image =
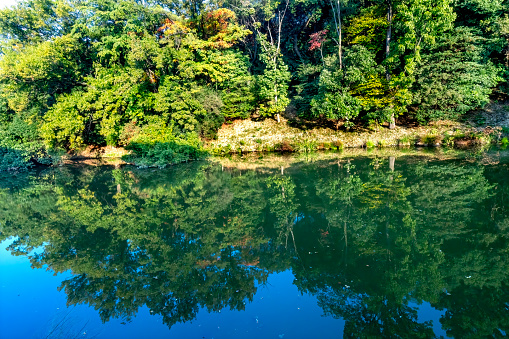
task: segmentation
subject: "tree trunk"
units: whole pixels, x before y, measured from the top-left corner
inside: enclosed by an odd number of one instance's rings
[[[388,3],[387,17],[388,25],[386,35],[386,59],[388,59],[390,54],[390,44],[392,37],[392,21],[393,17],[392,6],[392,2],[389,0]],[[390,120],[389,129],[394,129],[395,127],[395,118],[394,111],[391,115]],[[387,64],[386,73],[386,79],[388,84],[388,86],[391,79],[391,76],[390,71],[388,66]]]
[[[341,9],[340,5],[339,0],[336,0],[336,4],[331,0],[330,0],[330,4],[332,8],[334,19],[336,30],[336,32],[338,36],[338,55],[339,59],[340,69],[342,69],[342,40],[341,19]]]
[[[337,2],[338,10],[339,33],[338,31],[339,39],[339,57],[340,69],[342,69],[342,32],[341,13],[341,9],[340,5],[339,0]]]
[[[298,34],[299,33],[295,34],[293,41],[294,39],[294,45],[293,43],[294,50],[299,59],[301,59],[302,60],[303,58],[299,50],[298,43]]]

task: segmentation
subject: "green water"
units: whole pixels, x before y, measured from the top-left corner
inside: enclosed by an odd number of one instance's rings
[[[379,156],[329,158],[325,160],[282,162],[282,167],[276,166],[210,162],[196,162],[162,170],[76,165],[5,177],[0,182],[0,239],[9,253],[29,260],[18,264],[65,274],[45,283],[44,288],[64,296],[68,308],[78,304],[97,315],[105,325],[117,321],[128,327],[152,318],[163,325],[157,333],[183,337],[198,326],[191,321],[219,321],[227,309],[242,319],[253,303],[257,313],[249,333],[254,337],[296,338],[308,336],[298,329],[313,326],[312,314],[331,322],[316,330],[316,337],[428,337],[445,336],[458,338],[503,337],[509,329],[509,173],[507,153],[476,158],[440,160],[414,156],[383,157]],[[273,310],[293,302],[290,298],[302,298],[313,311],[302,319],[284,312],[274,315]],[[3,292],[0,315],[13,324],[27,322],[26,317],[7,311],[19,300]],[[257,296],[262,288],[282,297],[262,304]],[[0,269],[3,284],[9,281],[13,268],[4,264]],[[221,332],[213,337],[250,337],[239,332]],[[2,337],[17,337],[18,331],[3,327]],[[271,314],[271,326],[258,326],[264,314]],[[279,322],[287,324],[286,336],[277,327]],[[140,309],[146,309],[151,316],[138,318]],[[50,302],[41,297],[35,303],[43,304]],[[176,329],[176,324],[185,324],[190,327]],[[248,328],[240,322],[236,331]],[[26,300],[25,308],[37,307]],[[286,296],[291,288],[299,292]],[[287,282],[277,282],[287,274]],[[214,334],[204,330],[203,337]]]

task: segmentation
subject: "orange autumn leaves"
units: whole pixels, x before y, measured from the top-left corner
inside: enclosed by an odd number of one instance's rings
[[[181,22],[174,20],[166,19],[164,24],[158,30],[159,34],[168,38],[173,38],[178,42],[193,31],[200,37],[199,43],[195,44],[195,48],[214,49],[226,49],[231,47],[240,39],[252,33],[236,24],[236,16],[234,12],[228,9],[221,8],[216,10],[204,13],[195,20]]]

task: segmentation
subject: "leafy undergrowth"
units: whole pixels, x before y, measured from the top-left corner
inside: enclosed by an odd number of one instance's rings
[[[202,143],[196,134],[188,133],[190,134],[179,136],[175,135],[171,126],[166,126],[158,121],[155,121],[146,125],[137,132],[127,138],[125,142],[125,149],[131,152],[131,153],[123,157],[126,161],[134,164],[139,167],[159,167],[161,168],[166,166],[203,158],[208,153],[202,148]]]
[[[134,152],[124,157],[124,160],[139,167],[156,167],[163,168],[167,166],[189,161],[201,159],[207,155],[207,152],[203,150],[199,142],[193,143],[187,142],[187,140],[176,140],[168,142],[157,142],[150,144],[132,144],[128,147]]]
[[[54,164],[59,161],[61,154],[58,152],[52,152],[37,142],[28,142],[30,143],[15,144],[7,146],[3,145],[0,145],[0,171],[24,171],[37,165],[42,165],[49,166]]]

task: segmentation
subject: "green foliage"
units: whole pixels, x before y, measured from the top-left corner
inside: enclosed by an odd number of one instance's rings
[[[439,135],[433,134],[428,134],[421,138],[422,143],[426,144],[427,145],[435,145],[440,143],[442,139]]]
[[[416,74],[416,81],[413,88],[413,101],[415,105],[415,117],[421,122],[444,119],[456,119],[468,111],[483,107],[489,102],[491,93],[498,82],[502,80],[497,74],[497,70],[493,65],[482,58],[482,39],[469,29],[463,28],[457,28],[438,39],[436,44],[423,52],[422,60]]]
[[[259,106],[259,113],[263,116],[271,116],[283,112],[290,102],[288,95],[288,88],[291,75],[287,66],[282,59],[280,52],[275,45],[268,42],[265,36],[259,34],[258,40],[263,49],[259,56],[264,66],[262,73],[256,77],[257,98]]]
[[[380,42],[384,41],[387,27],[388,25],[385,9],[380,6],[371,6],[360,10],[360,13],[352,18],[345,29],[346,39],[349,44],[363,46],[376,54],[382,52],[383,46]]]
[[[307,152],[307,153],[316,151],[318,149],[318,145],[316,141],[310,139],[306,139],[296,143],[295,148],[296,146],[297,151],[302,152]]]
[[[313,117],[311,111],[311,102],[313,97],[317,95],[319,87],[320,74],[323,68],[322,64],[315,65],[311,64],[303,63],[298,66],[295,76],[298,80],[298,84],[294,86],[295,94],[293,97],[293,103],[295,104],[298,115],[305,118],[312,119]]]
[[[39,126],[35,118],[26,113],[14,114],[8,107],[8,105],[4,100],[2,109],[0,107],[0,171],[11,170],[19,171],[28,169],[36,164],[49,165],[53,164],[58,158],[57,154],[48,155],[48,150],[41,141],[39,135]]]
[[[324,58],[324,68],[320,75],[320,80],[318,86],[318,94],[312,99],[311,104],[312,111],[316,116],[321,115],[325,117],[336,121],[336,128],[342,120],[344,125],[348,129],[354,125],[354,120],[358,117],[362,110],[366,111],[375,108],[373,102],[376,94],[383,95],[383,92],[370,92],[365,89],[366,83],[374,76],[384,70],[376,66],[374,53],[362,46],[353,46],[355,47],[345,49],[344,64],[344,69],[339,68],[338,60],[336,56],[328,57]]]
[[[369,148],[374,148],[376,146],[374,142],[375,141],[369,140],[367,140],[365,146],[366,144],[366,148],[371,149]]]
[[[43,115],[54,102],[57,95],[68,92],[72,87],[77,85],[81,78],[84,65],[80,65],[80,51],[81,47],[76,39],[70,35],[65,36],[58,37],[51,41],[47,41],[32,45],[18,46],[6,51],[0,61],[0,78],[3,84],[2,95],[7,99],[10,109],[18,113],[23,112],[29,112],[33,115]]]
[[[340,1],[341,13],[320,1],[196,1],[22,0],[14,7],[0,10],[0,122],[14,125],[3,128],[9,140],[19,143],[41,141],[49,148],[77,150],[89,145],[121,145],[124,128],[133,124],[141,128],[154,117],[161,118],[165,126],[173,126],[172,134],[185,139],[190,132],[203,139],[213,139],[224,122],[256,116],[268,117],[295,110],[299,116],[311,120],[325,119],[348,128],[361,123],[380,125],[400,116],[415,118],[420,122],[441,119],[457,119],[466,112],[483,107],[496,87],[499,94],[508,93],[509,63],[509,8],[502,0],[403,0],[362,2]],[[451,28],[457,16],[456,29]]]
[[[68,33],[76,19],[76,14],[72,12],[77,4],[66,1],[44,0],[26,0],[19,2],[13,7],[0,10],[0,34],[3,39],[11,39],[11,43],[32,44],[51,39],[56,36]]]
[[[206,155],[199,139],[193,132],[186,135],[176,136],[173,131],[173,126],[167,126],[162,118],[156,117],[151,117],[147,123],[140,128],[136,129],[129,125],[128,131],[124,131],[123,136],[126,143],[126,149],[133,151],[133,154],[126,157],[127,160],[133,162],[138,166],[145,167],[150,166],[165,167],[165,166],[202,158]]]
[[[243,55],[238,51],[233,51],[229,50],[224,52],[225,58],[225,68],[228,69],[224,71],[226,80],[219,86],[219,91],[223,105],[221,112],[225,118],[231,119],[236,118],[248,118],[254,112],[256,107],[255,94],[255,78],[249,72],[249,61],[247,57]]]
[[[173,126],[172,134],[192,143],[188,133],[207,138],[214,138],[225,118],[248,117],[254,109],[254,81],[249,72],[248,59],[234,45],[250,32],[237,24],[235,14],[227,9],[207,10],[195,17],[203,26],[197,26],[195,21],[177,17],[161,7],[129,0],[114,2],[95,1],[81,2],[76,1],[60,2],[32,0],[21,3],[16,10],[6,9],[0,14],[1,32],[12,43],[4,46],[5,54],[0,62],[1,95],[5,108],[1,118],[14,122],[13,128],[19,125],[13,116],[22,114],[24,120],[31,120],[36,128],[37,139],[43,139],[48,147],[76,150],[88,145],[118,145],[125,126],[136,122],[140,127],[152,121],[152,117],[160,117],[164,126]],[[18,33],[14,20],[18,12],[30,18]],[[54,17],[61,23],[66,14],[65,29],[51,33]],[[87,14],[77,19],[71,14],[74,7]],[[45,10],[45,15],[37,21],[34,14]]]

